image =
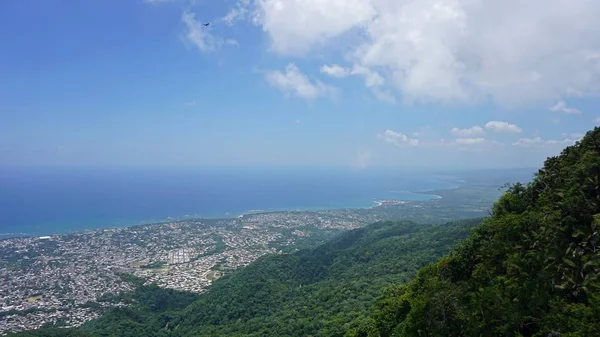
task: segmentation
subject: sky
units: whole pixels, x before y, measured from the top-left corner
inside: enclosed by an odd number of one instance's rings
[[[448,168],[537,167],[600,123],[600,1],[590,0],[244,0],[215,1],[165,0],[40,1],[6,0],[0,3],[0,166],[60,166],[209,167],[288,166],[372,168],[383,167]]]

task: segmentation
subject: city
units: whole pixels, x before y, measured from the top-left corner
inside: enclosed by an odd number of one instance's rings
[[[284,212],[253,214],[233,219],[185,221],[140,226],[118,229],[105,229],[65,235],[9,239],[0,241],[0,318],[0,334],[58,324],[65,326],[78,326],[99,316],[104,307],[124,305],[123,303],[109,303],[98,301],[101,297],[133,290],[133,284],[119,276],[125,273],[144,279],[146,284],[155,284],[161,287],[199,293],[205,292],[210,283],[228,271],[244,266],[267,254],[290,252],[297,248],[322,241],[342,231],[362,226],[375,220],[373,216],[341,211],[318,212]]]

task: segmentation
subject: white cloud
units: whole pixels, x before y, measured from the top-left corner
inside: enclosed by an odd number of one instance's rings
[[[409,138],[407,135],[393,131],[388,129],[383,134],[379,134],[378,137],[386,142],[394,145],[399,147],[408,146],[417,146],[420,142],[416,139]]]
[[[566,102],[562,100],[560,101],[559,101],[554,105],[549,108],[550,111],[555,112],[562,112],[568,114],[578,114],[582,112],[579,109],[567,107]]]
[[[266,81],[271,85],[279,89],[287,95],[294,95],[301,98],[308,99],[314,99],[327,96],[332,97],[336,95],[338,91],[336,88],[325,84],[319,81],[312,81],[304,74],[300,70],[295,64],[289,63],[285,68],[283,72],[274,70],[266,72],[265,77]]]
[[[191,44],[198,48],[203,53],[211,52],[217,49],[223,42],[221,38],[217,37],[210,33],[210,31],[195,19],[195,14],[186,10],[183,12],[181,20],[185,24],[186,28],[185,38],[184,42]]]
[[[565,146],[574,144],[578,140],[567,138],[560,140],[545,140],[540,137],[533,138],[521,138],[511,145],[526,148],[541,148],[555,146],[563,147]]]
[[[476,0],[283,0],[245,0],[235,10],[233,17],[248,16],[271,38],[271,50],[282,55],[312,55],[320,49],[343,52],[339,56],[348,60],[350,70],[356,66],[378,72],[401,92],[403,99],[413,101],[473,102],[489,98],[502,105],[516,105],[524,103],[546,102],[564,97],[600,94],[600,36],[600,23],[596,13],[600,12],[600,1],[529,0],[524,6],[521,0],[490,1]]]
[[[383,102],[392,103],[392,104],[396,102],[395,98],[392,94],[387,91],[382,91],[378,88],[376,87],[371,90],[374,96],[379,100]]]
[[[586,135],[582,133],[570,133],[572,134],[567,133],[563,133],[562,136],[563,137],[567,139],[572,139],[577,141],[581,139]]]
[[[502,133],[521,133],[522,129],[516,125],[505,122],[497,121],[491,121],[485,124],[485,128],[491,131]]]
[[[600,123],[600,117],[598,117],[593,121],[596,123]]]
[[[254,0],[255,8],[254,21],[262,27],[264,31],[268,33],[271,38],[271,47],[274,52],[289,55],[295,55],[307,53],[313,46],[322,46],[361,23],[368,24],[377,13],[370,0],[330,0],[326,1],[314,0]]]
[[[378,72],[363,66],[355,65],[352,70],[350,74],[356,75],[360,75],[364,77],[366,87],[370,88],[385,85],[385,80]]]
[[[332,66],[324,65],[320,68],[320,72],[336,78],[342,78],[347,76],[350,75],[350,71],[347,69],[335,64],[330,65]]]
[[[336,78],[343,78],[352,75],[362,76],[365,81],[365,86],[370,89],[373,94],[378,100],[389,103],[395,103],[396,99],[393,94],[387,90],[380,88],[385,84],[385,80],[378,72],[365,67],[356,65],[351,69],[342,67],[336,64],[330,65],[332,66],[324,65],[320,68],[320,72]]]
[[[222,20],[226,22],[227,24],[231,26],[232,25],[237,21],[244,19],[247,14],[248,14],[249,10],[248,8],[250,4],[250,0],[242,0],[237,3],[236,4]]]
[[[455,140],[456,143],[460,145],[472,145],[484,143],[486,140],[483,138],[459,138]]]
[[[470,128],[461,129],[454,127],[456,128],[451,129],[451,133],[456,136],[459,137],[470,137],[482,135],[485,133],[483,129],[484,128],[482,128],[478,126],[474,126]]]
[[[196,106],[196,101],[189,101],[191,102],[187,102],[186,101],[185,106],[191,107],[192,106]]]

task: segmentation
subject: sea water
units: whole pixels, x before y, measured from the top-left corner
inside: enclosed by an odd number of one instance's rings
[[[21,235],[41,235],[60,234],[91,229],[126,226],[172,219],[233,217],[250,212],[285,210],[310,210],[371,207],[378,200],[384,199],[399,200],[425,200],[437,197],[429,194],[410,193],[416,191],[455,188],[458,184],[446,175],[391,171],[328,169],[119,169],[12,168],[0,170],[0,238]]]

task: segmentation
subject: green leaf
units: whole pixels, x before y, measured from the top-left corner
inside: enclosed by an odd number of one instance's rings
[[[564,263],[573,268],[577,268],[576,264],[573,261],[566,258],[564,258],[562,259]]]

